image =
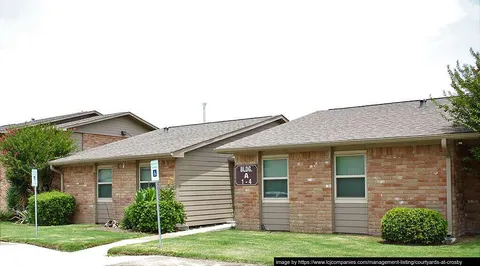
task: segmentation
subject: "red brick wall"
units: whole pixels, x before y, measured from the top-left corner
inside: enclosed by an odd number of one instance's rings
[[[260,202],[259,186],[240,186],[234,185],[234,200],[235,204],[234,211],[235,219],[237,228],[245,230],[260,230],[260,223],[259,206]],[[249,164],[258,164],[258,155],[244,155],[236,154],[235,157],[236,165]],[[260,178],[261,174],[259,168],[258,178],[259,176],[259,183],[261,182]]]
[[[440,145],[419,145],[417,146],[391,147],[385,148],[372,148],[367,150],[367,169],[369,220],[369,234],[377,235],[381,233],[381,219],[386,212],[392,208],[399,206],[432,208],[440,211],[446,219],[446,162]]]
[[[86,165],[84,166],[68,166],[63,168],[64,174],[64,186],[65,192],[72,194],[76,198],[77,204],[76,210],[73,219],[75,223],[96,223],[96,201],[97,179],[96,168],[92,165]],[[115,210],[115,219],[120,220],[123,218],[124,208],[131,204],[134,200],[137,189],[137,169],[135,160],[127,162],[114,162],[104,164],[112,166],[112,199]],[[175,160],[160,160],[160,166],[161,180],[162,184],[175,184]]]
[[[291,153],[289,155],[289,180],[290,214],[290,231],[295,232],[324,233],[332,233],[332,215],[331,162],[330,150],[323,151]]]
[[[416,145],[397,147],[367,148],[367,193],[369,213],[369,234],[377,235],[381,233],[381,219],[388,210],[398,206],[431,208],[440,211],[446,219],[446,161],[440,145]],[[331,154],[329,150],[308,152],[295,152],[289,154],[290,227],[290,231],[299,232],[332,233],[333,198],[331,185],[332,181],[332,173]],[[235,186],[235,220],[239,229],[259,230],[259,206],[261,202],[258,187]],[[258,163],[257,156],[236,154],[236,164],[245,164]],[[471,193],[477,195],[480,193]]]
[[[73,195],[76,200],[76,208],[73,217],[73,221],[76,223],[95,223],[96,213],[95,214],[96,206],[96,170],[94,165],[71,166],[63,167],[64,175],[64,191]]]
[[[92,134],[84,133],[83,136],[83,150],[87,150],[93,148],[105,145],[114,142],[121,140],[126,138],[127,137],[111,136],[106,135]]]
[[[0,210],[4,210],[7,209],[7,192],[10,185],[9,184],[7,181],[5,174],[5,169],[1,164],[0,167]]]

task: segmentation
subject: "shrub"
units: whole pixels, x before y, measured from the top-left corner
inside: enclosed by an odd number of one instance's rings
[[[20,195],[19,190],[16,186],[10,186],[7,191],[7,207],[10,209],[20,209],[21,205],[21,199]]]
[[[432,244],[440,244],[445,238],[447,234],[447,230],[448,226],[447,222],[438,211],[430,209],[420,208],[394,208],[389,211],[383,216],[381,224],[382,230],[382,238],[389,242],[407,244],[421,244],[425,245]]]
[[[76,202],[74,197],[69,194],[57,191],[53,191],[51,192],[45,192],[37,195],[38,221],[38,225],[63,225],[68,224],[69,219],[74,211]],[[28,203],[28,209],[30,215],[29,220],[30,224],[35,222],[35,205],[34,196],[30,196]]]
[[[14,212],[10,210],[0,210],[0,221],[8,221],[12,220],[12,219],[14,216]]]
[[[121,223],[121,226],[125,229],[129,229],[142,232],[155,232],[158,230],[157,225],[157,215],[155,189],[153,188],[147,188],[137,192],[136,197],[136,201],[125,209],[124,218]],[[175,231],[175,224],[183,224],[185,221],[185,214],[183,204],[175,200],[175,191],[174,187],[160,189],[160,211],[161,227],[162,233],[171,232]]]
[[[29,218],[29,214],[28,210],[14,210],[14,215],[11,219],[15,221],[15,224],[23,224],[28,222]]]

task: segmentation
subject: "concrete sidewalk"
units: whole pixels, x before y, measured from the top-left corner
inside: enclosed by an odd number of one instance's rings
[[[82,265],[92,266],[117,265],[244,265],[242,264],[236,264],[208,261],[186,259],[161,256],[124,256],[108,257],[107,253],[110,248],[125,245],[142,243],[159,239],[157,235],[133,239],[124,240],[75,252],[64,252],[26,244],[10,243],[0,242],[0,256],[2,260],[2,264],[15,266],[32,265],[54,265],[62,266],[67,265],[71,266]],[[162,234],[162,239],[185,236],[200,233],[224,230],[231,228],[233,224],[226,224],[215,226],[202,228],[172,233]]]
[[[147,242],[159,239],[158,234],[153,236],[149,236],[135,239],[124,240],[108,244],[87,249],[75,252],[72,254],[85,254],[89,256],[106,256],[109,249],[115,247],[127,245],[131,244],[135,244]],[[201,228],[184,231],[162,234],[162,239],[178,237],[196,234],[201,233],[217,231],[230,229],[234,225],[230,224],[224,224],[220,225]]]

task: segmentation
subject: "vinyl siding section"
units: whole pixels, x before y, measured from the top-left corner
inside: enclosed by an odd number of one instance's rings
[[[103,224],[109,221],[115,219],[115,212],[114,203],[112,202],[97,202],[97,223]]]
[[[189,226],[197,226],[221,223],[234,220],[233,213],[233,197],[232,193],[233,179],[233,171],[229,167],[228,158],[232,157],[232,154],[224,154],[216,153],[214,149],[229,142],[245,137],[278,125],[278,122],[274,122],[258,128],[195,150],[185,153],[185,158],[177,158],[176,163],[176,171],[175,175],[178,199],[184,204],[187,216],[186,223]]]
[[[231,180],[228,159],[232,155],[226,154],[218,154],[213,150],[220,144],[214,144],[186,153],[184,158],[177,159],[176,164],[176,178],[178,198],[185,206],[185,211],[187,215],[186,225],[191,226],[195,226],[222,223],[233,220],[232,196],[231,191]]]
[[[82,133],[77,133],[75,132],[71,134],[71,139],[74,140],[75,144],[77,147],[77,151],[81,151],[83,148],[83,140]]]
[[[289,203],[267,203],[263,202],[262,205],[262,224],[266,230],[273,231],[290,231],[290,209],[289,211],[290,206]]]
[[[121,117],[115,118],[86,125],[77,127],[75,131],[82,133],[87,133],[103,135],[118,136],[122,136],[120,131],[125,131],[133,136],[145,133],[153,130],[143,124],[128,116],[123,116]]]
[[[367,203],[335,203],[334,228],[334,232],[341,233],[367,234],[368,234],[368,207]]]

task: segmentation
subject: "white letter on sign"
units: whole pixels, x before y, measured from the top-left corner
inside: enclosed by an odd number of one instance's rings
[[[249,178],[248,173],[245,173],[244,178],[248,178],[247,179]]]

